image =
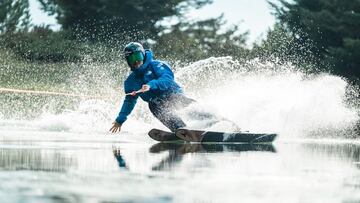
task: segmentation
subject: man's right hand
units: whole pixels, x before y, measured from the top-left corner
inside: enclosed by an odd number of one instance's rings
[[[120,124],[115,121],[112,123],[113,125],[110,129],[109,131],[112,133],[120,132],[121,130],[121,124]]]

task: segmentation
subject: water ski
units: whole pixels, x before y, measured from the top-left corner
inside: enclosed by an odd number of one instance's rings
[[[171,132],[165,131],[158,129],[151,129],[148,133],[149,136],[153,139],[157,141],[163,142],[166,141],[176,141],[181,140],[180,138],[176,136],[174,132]]]
[[[198,130],[182,129],[178,129],[175,134],[178,137],[183,140],[191,142],[228,142],[251,143],[266,143],[273,142],[278,134],[268,133],[253,133],[245,132],[227,133],[223,132],[205,131]]]

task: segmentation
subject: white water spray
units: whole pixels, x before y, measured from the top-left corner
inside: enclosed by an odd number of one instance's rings
[[[244,130],[267,132],[275,132],[288,137],[319,136],[334,136],[341,131],[351,129],[358,119],[357,109],[347,106],[344,101],[346,94],[347,83],[339,77],[327,74],[309,75],[296,70],[290,65],[276,66],[270,63],[266,65],[255,60],[243,65],[239,64],[230,57],[211,58],[184,68],[177,73],[178,79],[185,87],[187,92],[209,109],[233,121]],[[226,131],[227,126],[223,126]]]
[[[217,114],[234,122],[244,130],[260,132],[278,132],[282,138],[296,138],[316,135],[326,137],[338,135],[340,131],[345,135],[349,129],[353,128],[358,120],[358,110],[345,104],[347,82],[340,78],[327,74],[311,75],[298,71],[291,65],[276,65],[272,63],[263,63],[253,60],[243,64],[229,57],[221,57],[219,58],[211,58],[197,62],[185,67],[176,67],[176,79],[184,88],[186,95],[197,100],[199,104],[191,105],[184,113],[193,109]],[[106,134],[118,112],[124,95],[112,95],[117,101],[94,99],[82,101],[76,108],[71,110],[66,108],[60,113],[56,113],[44,111],[41,116],[32,121],[12,121],[18,125],[27,125],[45,131]],[[123,126],[122,132],[126,134],[135,134],[144,137],[148,130],[154,127],[156,128],[167,129],[152,116],[145,103],[139,99],[138,103],[128,120]],[[210,130],[234,131],[226,122],[211,126]],[[186,117],[188,126],[201,127],[201,120],[193,121],[190,117]],[[2,117],[2,123],[10,123],[5,121]]]

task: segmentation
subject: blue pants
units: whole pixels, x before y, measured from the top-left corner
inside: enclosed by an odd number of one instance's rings
[[[181,118],[177,115],[176,114],[175,110],[180,110],[186,107],[192,103],[196,101],[194,100],[189,98],[182,94],[173,94],[163,98],[156,98],[149,102],[149,108],[153,115],[159,120],[168,128],[173,132],[174,132],[179,128],[185,127],[186,125]]]

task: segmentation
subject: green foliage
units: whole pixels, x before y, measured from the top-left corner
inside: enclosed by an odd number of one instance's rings
[[[123,47],[115,43],[114,45],[105,44],[98,42],[93,43],[86,40],[84,41],[80,41],[72,38],[72,33],[68,31],[53,31],[48,27],[41,26],[39,27],[35,27],[29,32],[23,32],[11,33],[0,35],[0,42],[6,50],[12,53],[20,60],[57,63],[55,62],[80,62],[85,60],[88,61],[106,62],[116,60],[121,54]]]
[[[65,83],[71,71],[68,64],[60,63],[45,63],[34,61],[29,61],[21,60],[13,53],[1,47],[0,52],[0,87],[19,88],[31,89],[33,88],[41,90],[47,90],[59,88],[60,85]]]
[[[151,0],[153,1],[143,0],[130,1],[128,0],[111,0],[103,1],[93,0],[89,1],[83,0],[39,0],[42,5],[43,10],[47,12],[51,15],[55,15],[58,21],[64,29],[74,31],[80,35],[85,36],[89,39],[94,40],[124,37],[125,32],[134,39],[155,38],[162,29],[158,23],[166,17],[170,17],[175,15],[179,16],[187,9],[192,7],[199,8],[211,2],[211,0]]]
[[[74,41],[67,38],[68,34],[67,32],[54,32],[48,28],[44,27],[36,27],[30,32],[21,32],[5,34],[0,36],[0,40],[3,45],[14,53],[20,58],[35,61],[52,62],[75,61],[79,61],[81,58],[81,47]]]
[[[294,37],[286,31],[286,30],[282,24],[276,23],[273,29],[268,30],[266,38],[259,44],[254,44],[253,50],[252,53],[255,57],[267,58],[278,57],[282,60],[286,61],[288,56],[290,56],[294,55],[294,50],[292,49],[294,41]]]
[[[238,27],[235,26],[226,30],[222,31],[223,27],[226,22],[223,20],[223,16],[220,17],[196,22],[181,22],[173,26],[168,30],[162,34],[160,36],[154,47],[154,49],[158,55],[165,57],[189,62],[214,56],[226,56],[231,55],[237,58],[244,58],[249,53],[245,47],[246,37],[247,33],[238,33]]]
[[[306,42],[300,42],[298,38],[290,32],[287,29],[284,25],[280,23],[276,23],[272,29],[268,30],[266,38],[262,42],[258,44],[254,44],[253,48],[251,51],[251,57],[256,57],[262,60],[267,61],[272,61],[276,63],[282,64],[290,62],[300,68],[304,69],[308,72],[317,72],[316,65],[322,63],[311,51],[313,47],[312,43],[310,41]]]
[[[329,54],[327,60],[327,61],[331,62],[336,67],[338,67],[333,71],[337,74],[341,75],[345,75],[345,76],[355,80],[355,79],[359,80],[360,78],[360,39],[345,38],[342,46],[336,47],[330,47],[329,50]]]
[[[324,60],[325,64],[331,64],[332,72],[352,79],[360,77],[359,49],[360,31],[360,0],[345,1],[339,0],[295,0],[291,2],[283,0],[278,0],[279,4],[271,3],[275,10],[275,14],[282,23],[285,23],[291,32],[298,37],[299,42],[304,42],[310,39],[314,45],[312,52],[316,53],[320,59]],[[297,30],[301,30],[304,34],[299,35]]]
[[[0,33],[12,33],[16,31],[25,31],[29,29],[30,23],[29,2],[28,0],[1,0],[0,3]]]
[[[69,92],[78,92],[84,94],[89,93],[87,92],[95,93],[103,91],[110,91],[109,87],[114,83],[121,82],[121,78],[124,78],[129,68],[127,67],[125,62],[120,58],[118,53],[112,51],[98,44],[95,46],[78,43],[75,47],[85,47],[87,48],[85,53],[79,53],[82,57],[80,61],[71,62],[67,61],[58,61],[54,62],[50,61],[30,60],[24,60],[10,49],[4,47],[0,47],[0,87],[31,89]],[[104,85],[109,85],[109,86],[104,87]],[[118,83],[116,87],[120,86]]]

